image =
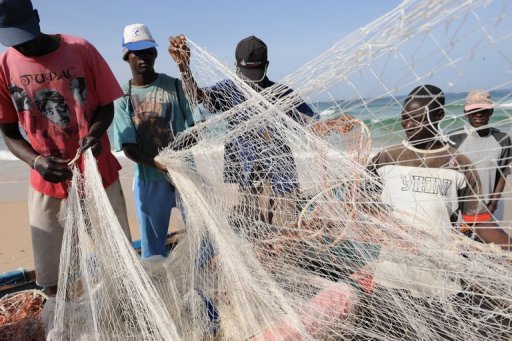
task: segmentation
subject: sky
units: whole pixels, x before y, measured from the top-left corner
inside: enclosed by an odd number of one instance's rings
[[[234,62],[234,51],[239,40],[254,34],[268,44],[270,65],[267,76],[274,81],[279,81],[354,31],[379,18],[399,5],[401,0],[324,0],[316,1],[262,0],[253,3],[241,1],[215,0],[206,1],[194,0],[181,1],[157,0],[140,1],[128,0],[123,1],[115,0],[32,0],[35,8],[40,12],[41,28],[44,33],[66,33],[82,37],[94,44],[109,64],[120,83],[124,84],[132,77],[128,64],[121,59],[121,45],[123,28],[128,24],[142,23],[148,26],[157,42],[159,54],[155,67],[157,71],[178,77],[177,67],[167,54],[168,36],[184,33],[192,41],[230,65]],[[434,81],[447,91],[466,91],[468,87],[490,88],[511,80],[506,74],[512,72],[510,64],[505,64],[507,70],[503,71],[503,58],[494,51],[479,51],[471,65],[466,67],[462,79],[459,73],[436,72]],[[491,16],[510,13],[512,4],[509,0],[496,1],[497,11],[490,11]],[[512,44],[501,43],[508,48],[501,52],[503,56],[512,56]],[[477,43],[465,41],[457,43],[468,50]],[[510,37],[510,29],[502,25],[504,36]],[[477,15],[484,15],[482,11],[477,11]],[[6,49],[0,46],[0,52]],[[420,43],[419,48],[425,49]],[[374,82],[369,76],[369,82]],[[365,89],[370,86],[360,86]]]
[[[315,1],[261,0],[257,2],[217,0],[206,1],[192,0],[183,1],[155,0],[140,1],[128,0],[124,1],[114,0],[32,0],[34,8],[38,9],[41,20],[41,28],[44,33],[64,33],[80,36],[90,41],[100,52],[109,64],[120,83],[125,83],[131,76],[128,64],[121,59],[121,41],[124,26],[134,23],[142,23],[148,26],[158,44],[159,57],[156,64],[156,71],[176,76],[177,69],[167,53],[168,37],[182,33],[194,42],[228,63],[233,63],[236,44],[245,37],[254,35],[265,41],[269,49],[269,78],[277,81],[295,70],[325,50],[348,34],[384,14],[399,4],[400,0],[327,0]]]

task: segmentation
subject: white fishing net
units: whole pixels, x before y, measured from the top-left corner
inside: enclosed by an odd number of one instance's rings
[[[92,153],[88,151],[85,156],[85,172],[82,176],[75,166],[69,193],[65,230],[60,262],[58,291],[56,300],[47,302],[42,318],[46,326],[48,340],[164,340],[179,339],[172,319],[142,265],[138,256],[125,236],[107,196]]]
[[[474,240],[479,232],[458,222],[442,223],[468,202],[481,209],[488,199],[481,195],[479,181],[470,184],[467,179],[487,167],[475,161],[469,172],[457,175],[457,189],[469,188],[463,196],[444,197],[443,183],[425,182],[414,185],[432,194],[431,199],[406,202],[416,210],[404,210],[383,200],[386,183],[367,167],[373,155],[405,138],[400,119],[405,96],[418,85],[433,83],[445,91],[445,115],[438,138],[446,142],[446,132],[462,127],[466,120],[463,110],[466,91],[480,87],[491,91],[495,109],[489,125],[508,133],[511,126],[511,13],[508,1],[405,1],[401,6],[343,39],[309,63],[274,86],[257,91],[237,76],[235,71],[188,39],[191,57],[190,67],[195,83],[205,91],[199,97],[189,74],[182,80],[191,106],[200,112],[204,120],[182,134],[158,156],[180,194],[180,205],[187,231],[167,259],[146,261],[143,268],[123,236],[104,195],[89,180],[95,177],[87,172],[84,179],[75,174],[65,241],[53,334],[108,339],[157,339],[294,340],[361,339],[455,340],[506,339],[512,337],[512,256],[495,245]],[[437,156],[430,156],[414,168],[424,168],[428,179],[440,176],[436,168],[457,168],[457,164],[427,167]],[[318,114],[310,120],[297,113],[303,100]],[[447,216],[444,220],[424,209],[441,202]],[[507,183],[499,206],[506,209],[511,193]],[[504,228],[510,227],[506,211],[499,223]],[[507,166],[498,170],[507,173]]]

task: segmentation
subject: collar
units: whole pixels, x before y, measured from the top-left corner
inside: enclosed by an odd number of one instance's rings
[[[437,153],[442,151],[446,151],[450,147],[448,144],[444,144],[443,147],[434,149],[430,149],[424,150],[426,149],[420,149],[415,147],[410,143],[406,140],[403,140],[402,143],[404,147],[415,152],[420,153],[430,154]]]
[[[480,136],[478,133],[478,130],[472,126],[468,123],[465,123],[464,125],[464,129],[468,136],[471,135],[471,136],[480,137],[486,137],[490,136],[492,132],[492,128],[489,127],[489,132],[488,134],[484,136]]]

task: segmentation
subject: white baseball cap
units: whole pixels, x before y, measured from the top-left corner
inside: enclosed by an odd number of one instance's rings
[[[130,24],[132,25],[127,25],[124,29],[122,45],[123,49],[122,54],[123,59],[126,60],[129,51],[133,51],[142,50],[158,46],[152,36],[147,26],[143,24]]]

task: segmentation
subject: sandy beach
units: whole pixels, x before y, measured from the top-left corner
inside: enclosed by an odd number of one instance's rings
[[[30,231],[28,221],[27,203],[29,170],[27,166],[20,161],[7,161],[3,160],[1,164],[3,179],[0,184],[0,274],[2,273],[20,268],[33,269],[34,266],[32,252]],[[129,222],[133,240],[139,239],[139,233],[133,197],[132,183],[133,169],[133,163],[125,158],[118,158],[123,167],[120,174],[121,181],[126,200]],[[173,209],[173,215],[171,219],[170,230],[182,229],[182,222]]]
[[[18,268],[33,269],[33,263],[30,231],[28,223],[27,201],[28,189],[28,166],[17,160],[1,160],[1,166],[3,178],[0,184],[0,273],[13,270]],[[129,222],[133,240],[139,239],[139,233],[134,204],[132,187],[133,163],[122,156],[119,160],[123,167],[120,174],[121,181],[126,200]],[[508,177],[508,185],[505,189],[502,202],[503,218],[502,227],[512,226],[512,178]],[[177,210],[173,210],[170,226],[170,232],[183,228],[183,224]],[[508,228],[508,232],[512,235],[512,229]]]

